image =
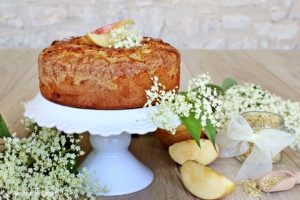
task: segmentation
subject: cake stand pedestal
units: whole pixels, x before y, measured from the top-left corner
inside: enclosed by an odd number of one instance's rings
[[[127,194],[139,191],[150,185],[154,177],[152,171],[145,166],[132,155],[128,150],[131,139],[131,134],[145,134],[153,131],[157,128],[149,119],[150,108],[146,108],[122,110],[100,110],[82,109],[74,108],[53,103],[47,100],[39,93],[35,98],[25,104],[25,111],[24,116],[34,121],[40,126],[50,128],[56,127],[59,130],[68,134],[90,132],[90,141],[93,149],[79,169],[86,167],[89,172],[94,173],[91,179],[98,180],[101,185],[107,187],[109,191],[106,193],[100,192],[95,195],[111,196]]]

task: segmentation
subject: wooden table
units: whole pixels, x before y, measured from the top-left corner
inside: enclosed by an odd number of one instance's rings
[[[261,85],[272,92],[286,98],[300,101],[300,51],[213,51],[185,50],[181,52],[184,64],[181,70],[181,87],[185,88],[189,79],[201,73],[208,71],[216,83],[220,83],[225,77],[233,77],[241,83],[246,82],[253,82]],[[21,104],[33,98],[38,91],[37,62],[37,57],[40,50],[28,49],[0,49],[0,111],[5,118],[11,131],[16,131],[21,137],[25,134],[23,126],[20,122],[20,118],[22,118],[23,108]],[[147,135],[133,138],[130,148],[134,155],[153,170],[155,174],[155,180],[150,186],[142,191],[133,194],[116,197],[104,197],[100,199],[123,200],[127,199],[134,200],[187,200],[196,198],[183,188],[178,178],[178,169],[176,165],[170,158],[167,151],[154,136],[152,133]],[[241,165],[235,158],[229,159],[219,159],[210,166],[218,170],[232,179]],[[275,165],[275,169],[300,170],[300,156],[288,148],[284,152],[282,160],[279,164]],[[290,191],[261,196],[262,200],[293,200],[300,199],[300,184]],[[252,199],[238,188],[236,192],[225,198],[235,200],[248,199]]]

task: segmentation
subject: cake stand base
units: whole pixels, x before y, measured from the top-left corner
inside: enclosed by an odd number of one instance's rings
[[[94,173],[91,181],[98,181],[100,185],[108,188],[108,192],[99,192],[94,195],[101,196],[111,196],[127,194],[131,193],[136,192],[145,188],[150,185],[154,178],[152,171],[145,166],[139,161],[128,151],[128,147],[130,143],[131,139],[131,135],[124,132],[120,135],[104,137],[99,135],[90,135],[90,140],[93,150],[88,156],[81,166],[81,170],[84,166],[90,173]]]
[[[86,132],[90,132],[90,140],[93,150],[80,167],[86,167],[89,172],[94,173],[91,176],[92,181],[98,181],[100,185],[105,186],[110,190],[106,193],[100,192],[95,195],[111,196],[132,193],[143,189],[150,185],[154,178],[153,173],[133,156],[128,150],[128,148],[131,138],[130,134],[137,134],[142,135],[154,131],[158,128],[149,117],[152,108],[144,108],[120,110],[98,110],[74,108],[57,104],[47,100],[39,93],[37,96],[25,104],[25,111],[24,116],[32,120],[42,127],[52,128],[54,127],[67,134],[79,134]],[[177,120],[178,125],[181,121]]]

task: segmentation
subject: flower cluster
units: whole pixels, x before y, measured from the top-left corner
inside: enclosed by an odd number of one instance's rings
[[[147,100],[146,107],[152,107],[153,109],[151,116],[152,121],[159,127],[163,128],[169,131],[174,134],[177,124],[173,122],[177,115],[180,119],[191,117],[199,121],[202,128],[206,127],[208,121],[215,127],[219,126],[221,117],[220,116],[222,104],[218,96],[217,88],[210,87],[211,79],[207,74],[202,74],[195,78],[190,81],[188,87],[188,92],[178,92],[174,89],[172,90],[166,91],[164,86],[160,83],[157,77],[153,77],[153,85],[150,90],[146,90]],[[153,108],[152,105],[156,105]]]
[[[159,81],[158,77],[152,77],[153,85],[150,90],[146,90],[147,101],[144,107],[153,107],[151,114],[150,115],[151,119],[157,126],[165,129],[168,130],[174,134],[175,132],[176,124],[172,123],[174,120],[175,113],[174,111],[175,99],[177,99],[177,105],[180,103],[178,103],[182,98],[183,97],[176,98],[177,94],[175,89],[167,91],[165,91],[165,86],[162,85]],[[159,105],[159,107],[154,107],[151,106],[154,104],[153,103],[157,106]],[[188,108],[188,107],[190,105],[185,106]],[[181,110],[183,109],[178,109]]]
[[[275,113],[280,115],[284,117],[286,127],[291,133],[296,134],[297,138],[295,144],[300,143],[300,102],[293,102],[289,100],[285,100],[263,89],[259,86],[254,84],[246,84],[244,85],[238,85],[234,86],[227,90],[223,98],[224,110],[225,116],[227,121],[234,115],[249,111],[263,111]],[[226,126],[226,123],[223,125]]]
[[[62,133],[55,129],[43,128],[39,127],[34,124],[29,123],[29,127],[33,131],[29,137],[21,139],[14,137],[9,137],[3,138],[5,144],[6,150],[0,154],[0,196],[6,199],[73,199],[82,196],[89,198],[93,198],[92,193],[99,191],[100,187],[98,183],[91,183],[89,174],[85,168],[81,173],[77,173],[75,166],[76,157],[85,153],[80,150],[79,139],[72,135],[67,135]]]
[[[217,127],[221,126],[220,125],[220,121],[222,120],[221,110],[222,106],[222,102],[219,97],[219,93],[215,87],[210,87],[211,82],[211,78],[207,74],[203,74],[189,81],[187,97],[188,101],[194,102],[194,106],[192,111],[195,112],[195,118],[200,119],[202,127],[206,127],[207,120],[210,120],[211,123]]]
[[[111,31],[111,38],[109,42],[113,45],[111,45],[110,48],[129,48],[139,46],[141,45],[142,37],[138,31],[134,30],[129,30],[122,27],[123,28],[116,29]]]

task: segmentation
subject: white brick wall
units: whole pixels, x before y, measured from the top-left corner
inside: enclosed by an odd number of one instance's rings
[[[126,18],[133,18],[136,22],[136,28],[140,30],[146,35],[161,38],[179,48],[236,49],[256,49],[260,48],[283,49],[300,49],[300,0],[0,0],[0,47],[44,47],[50,44],[54,39],[61,39],[74,35],[81,35],[102,25]]]

